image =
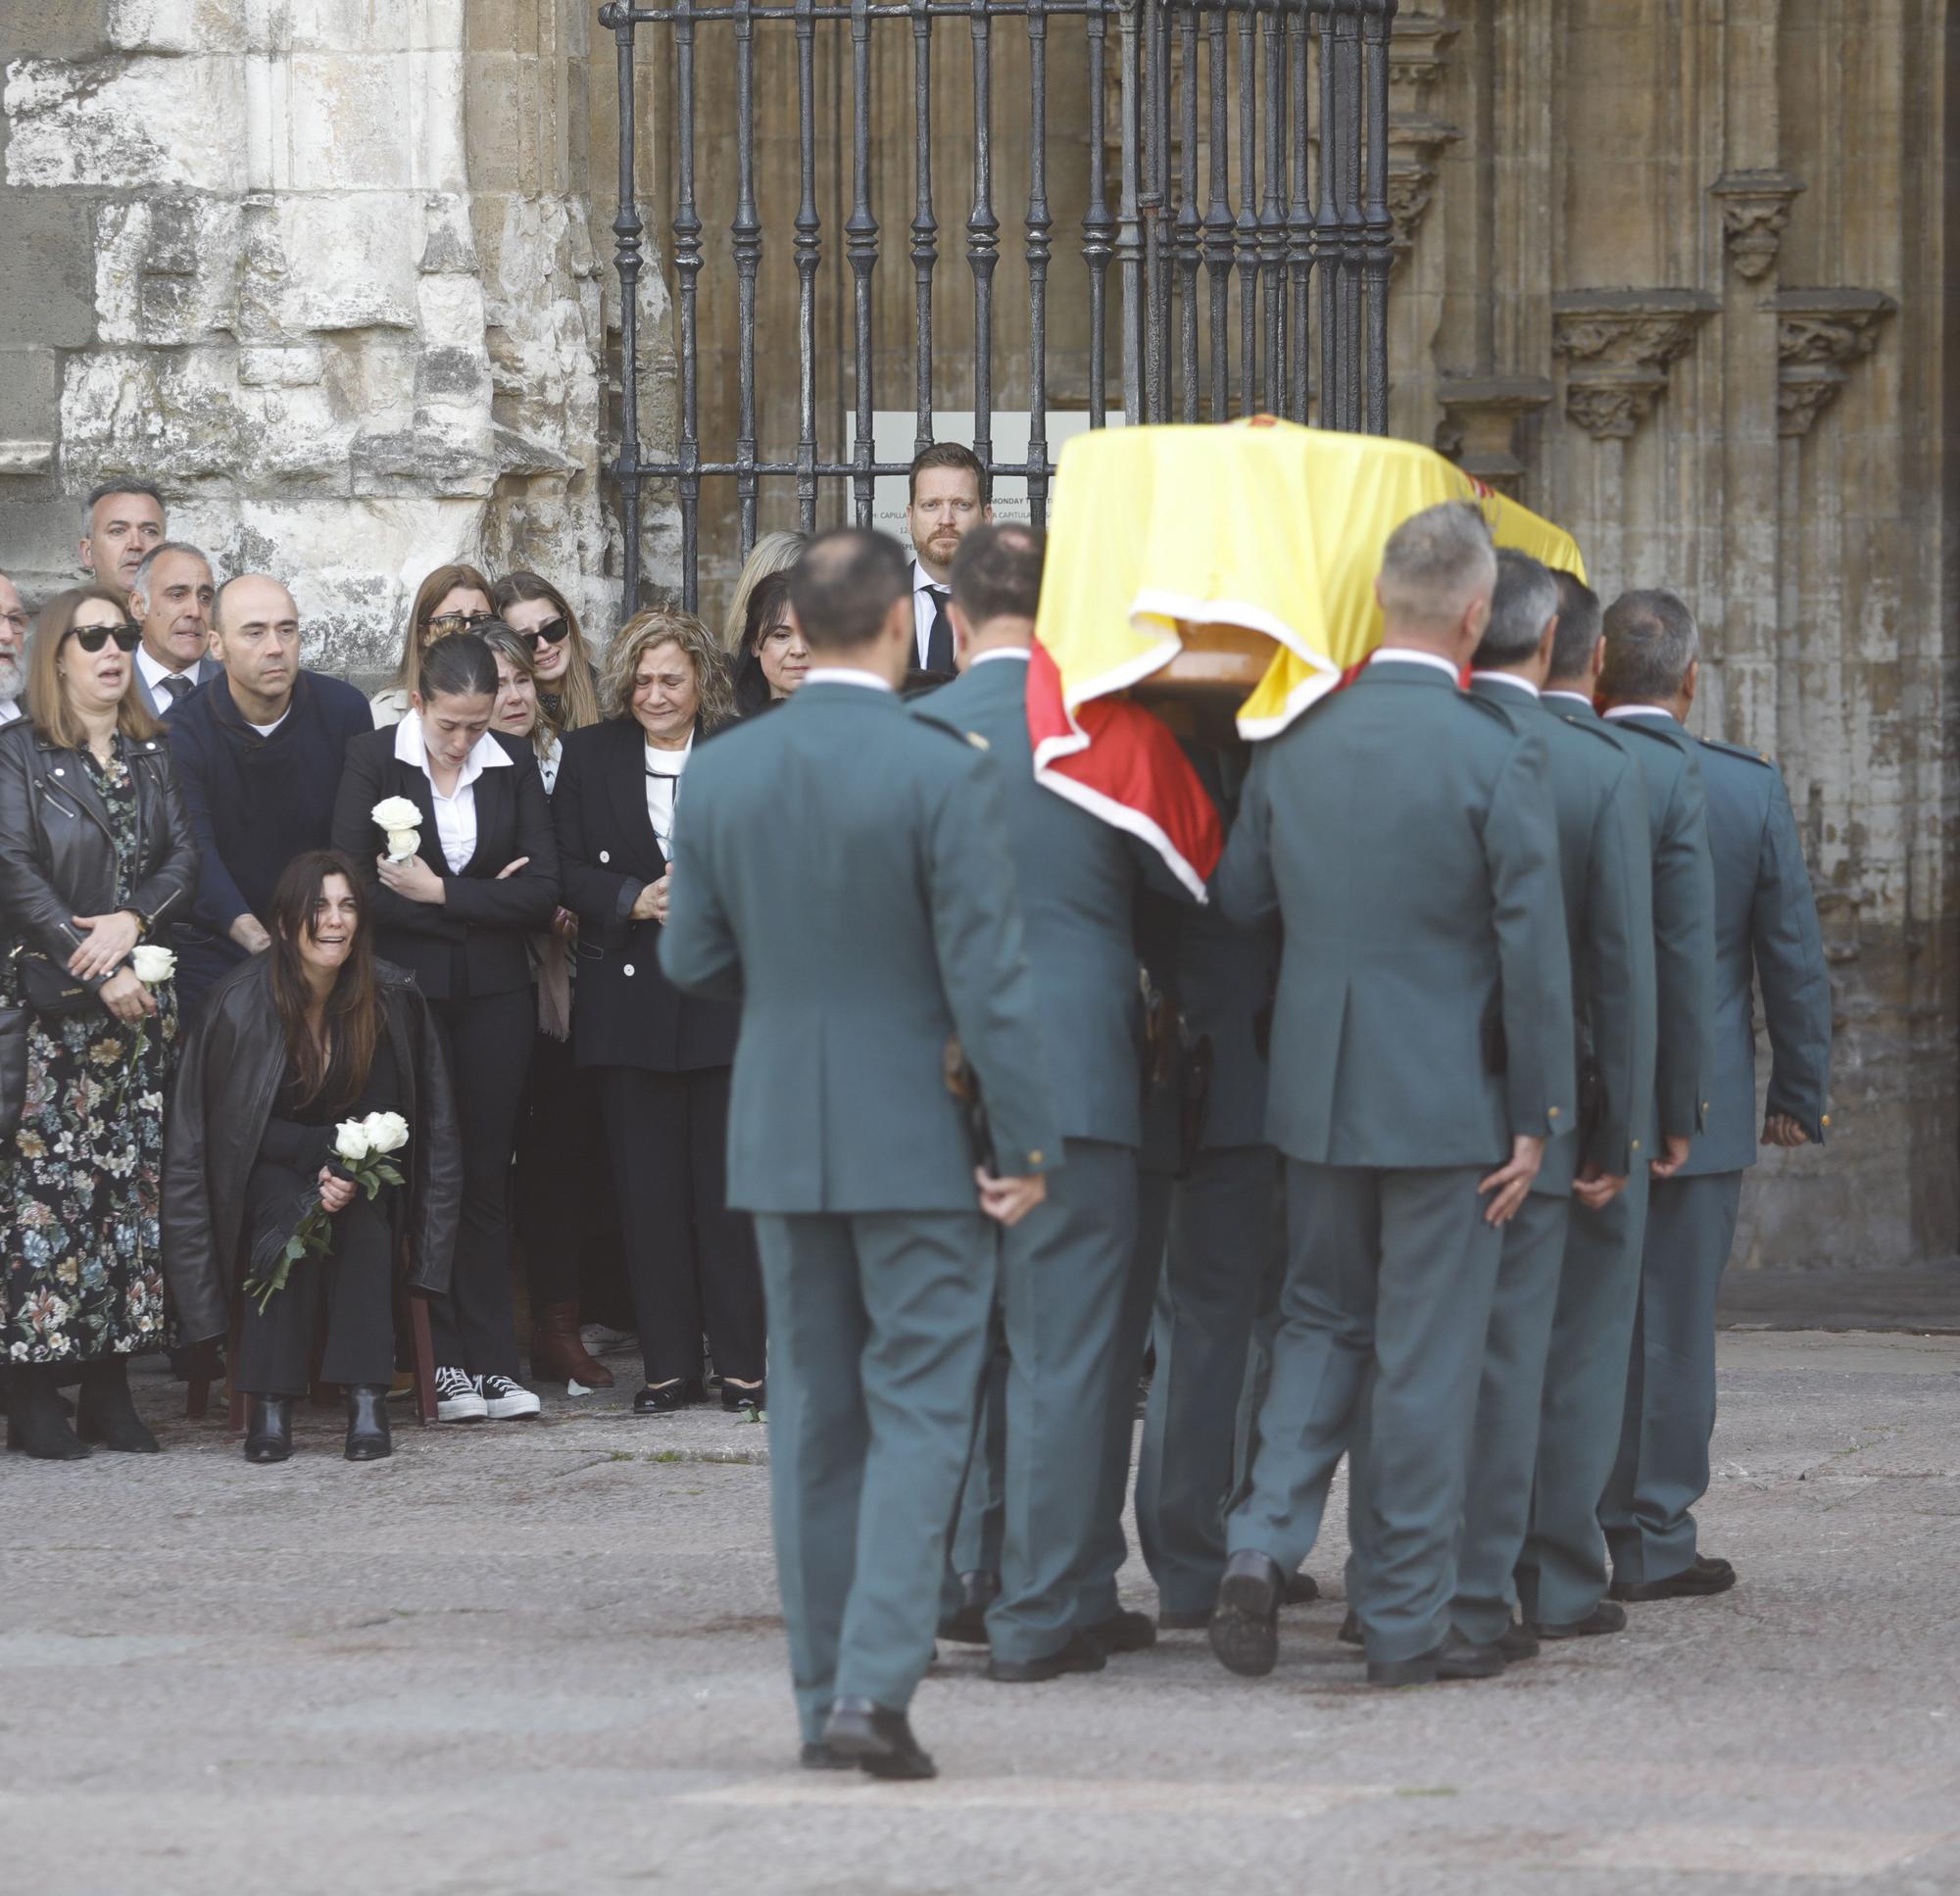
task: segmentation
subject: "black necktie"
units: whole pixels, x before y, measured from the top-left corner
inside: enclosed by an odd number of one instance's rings
[[[171,704],[166,708],[166,714],[179,703],[193,688],[193,682],[187,677],[180,674],[170,674],[160,681],[161,688],[169,697]]]
[[[955,671],[954,636],[949,610],[949,592],[944,588],[928,585],[925,589],[934,601],[934,616],[928,638],[925,659],[925,670],[950,674]]]

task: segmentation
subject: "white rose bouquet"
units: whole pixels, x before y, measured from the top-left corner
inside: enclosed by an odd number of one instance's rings
[[[386,834],[388,860],[400,862],[416,853],[419,846],[419,810],[411,800],[397,795],[381,800],[370,811],[370,817]]]
[[[130,952],[126,965],[136,978],[147,987],[153,988],[173,978],[177,958],[172,950],[153,944],[138,944]],[[120,1113],[129,1082],[147,1046],[147,1033],[143,1018],[139,1018],[130,1051],[123,1070],[122,1089],[119,1093],[115,1110]]]
[[[374,1112],[360,1120],[341,1121],[335,1129],[334,1153],[341,1170],[372,1200],[383,1184],[404,1185],[404,1175],[390,1158],[410,1141],[409,1123],[397,1112]],[[330,1215],[316,1197],[294,1233],[265,1275],[247,1280],[244,1292],[257,1300],[262,1315],[273,1294],[286,1287],[291,1267],[305,1256],[324,1256],[329,1247]]]

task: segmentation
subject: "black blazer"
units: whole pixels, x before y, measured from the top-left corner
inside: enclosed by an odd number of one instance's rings
[[[450,872],[441,849],[429,781],[421,767],[396,760],[394,726],[360,734],[349,742],[332,819],[332,842],[361,867],[377,929],[374,951],[410,971],[424,994],[434,1000],[470,997],[521,990],[531,981],[525,935],[548,928],[559,902],[559,860],[548,801],[530,744],[501,733],[489,733],[511,757],[513,767],[482,770],[473,785],[477,834],[474,854],[461,873]],[[377,862],[385,842],[369,812],[389,796],[407,797],[420,811],[418,855],[445,881],[444,904],[412,902],[379,886]],[[497,871],[517,857],[528,857],[526,868],[501,881]]]
[[[732,1004],[682,994],[661,972],[658,949],[662,927],[652,920],[630,921],[629,912],[641,890],[667,870],[646,808],[645,737],[635,719],[626,716],[567,733],[552,802],[566,905],[577,911],[580,927],[572,1023],[574,1054],[578,1066],[624,1066],[670,1072],[728,1066],[733,1059],[740,1013]],[[678,806],[684,822],[687,799],[684,776]]]

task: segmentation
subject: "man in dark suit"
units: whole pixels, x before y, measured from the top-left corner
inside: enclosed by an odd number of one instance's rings
[[[1701,777],[1683,738],[1659,720],[1602,721],[1593,705],[1604,650],[1599,601],[1581,580],[1558,573],[1559,620],[1543,703],[1573,724],[1616,738],[1639,768],[1646,808],[1656,1039],[1641,1150],[1624,1191],[1596,1206],[1581,1202],[1570,1223],[1543,1391],[1530,1531],[1515,1575],[1521,1616],[1544,1637],[1613,1634],[1625,1627],[1625,1611],[1606,1597],[1610,1575],[1598,1512],[1620,1439],[1650,1185],[1681,1166],[1698,1123],[1712,996],[1712,886]]]
[[[299,612],[286,586],[269,575],[238,575],[218,590],[213,607],[213,637],[225,662],[206,690],[190,695],[166,727],[200,853],[199,881],[189,919],[173,930],[180,1004],[188,1010],[231,966],[271,944],[266,923],[273,889],[288,862],[301,851],[329,847],[334,801],[349,742],[373,726],[364,695],[337,678],[301,667]]]
[[[951,572],[961,677],[918,703],[923,713],[955,725],[999,764],[1038,1014],[1060,1111],[1064,1160],[1043,1206],[1002,1239],[1002,1306],[1005,1337],[1004,1523],[1000,1591],[985,1611],[993,1679],[1028,1683],[1102,1667],[1107,1652],[1151,1645],[1155,1635],[1148,1617],[1119,1610],[1112,1572],[1092,1574],[1092,1548],[1104,1522],[1120,1519],[1151,1284],[1133,1298],[1141,1111],[1143,1024],[1132,915],[1146,864],[1134,839],[1036,782],[1026,708],[1028,666],[1044,559],[1043,536],[1023,525],[980,526],[963,538]],[[1106,1447],[1119,1435],[1123,1452],[1112,1482]]]
[[[953,561],[965,536],[992,519],[985,470],[971,449],[956,442],[934,442],[916,456],[908,471],[908,498],[906,518],[914,553],[908,576],[913,616],[914,638],[906,691],[951,678],[956,667],[956,640],[951,609]]]
[[[1781,1147],[1823,1142],[1827,1120],[1832,997],[1815,902],[1783,775],[1770,757],[1742,747],[1688,737],[1684,727],[1698,684],[1698,628],[1684,602],[1659,590],[1625,593],[1605,615],[1606,656],[1601,681],[1608,718],[1643,732],[1664,727],[1694,751],[1705,792],[1712,872],[1713,1033],[1697,1133],[1684,1162],[1654,1184],[1647,1215],[1620,1455],[1600,1513],[1614,1564],[1613,1598],[1640,1601],[1723,1591],[1736,1580],[1732,1563],[1698,1554],[1692,1508],[1706,1490],[1715,1404],[1714,1317],[1717,1289],[1734,1239],[1743,1171],[1757,1162],[1754,1000],[1759,991],[1773,1054],[1762,1138]]]
[[[129,589],[129,609],[142,634],[135,661],[152,714],[165,720],[193,690],[220,674],[222,667],[211,652],[211,617],[215,597],[212,569],[204,554],[186,543],[165,541],[153,548],[139,562]]]
[[[903,552],[885,536],[848,528],[817,537],[793,573],[792,603],[817,664],[785,706],[704,747],[689,766],[688,820],[679,827],[661,963],[680,987],[743,1003],[729,1117],[729,1201],[757,1214],[770,1342],[771,1482],[778,1568],[807,1766],[857,1762],[877,1775],[932,1775],[906,1711],[931,1657],[947,1533],[966,1461],[997,1275],[992,1218],[1009,1227],[1041,1204],[1060,1148],[994,759],[942,723],[909,713],[896,695],[914,641]],[[994,1163],[975,1167],[975,1127],[958,1090],[964,1065],[977,1077]]]
[[[1496,562],[1477,510],[1449,503],[1415,514],[1389,538],[1378,582],[1384,641],[1355,682],[1257,750],[1214,890],[1227,916],[1252,926],[1278,914],[1285,937],[1273,1026],[1267,1132],[1288,1162],[1290,1262],[1249,1485],[1227,1522],[1229,1555],[1209,1629],[1214,1652],[1229,1669],[1256,1677],[1274,1665],[1282,1582],[1313,1546],[1332,1475],[1358,1418],[1367,1434],[1375,1546],[1360,1615],[1372,1683],[1400,1684],[1502,1671],[1469,1649],[1448,1623],[1468,1451],[1503,1226],[1521,1207],[1549,1142],[1576,1124],[1569,960],[1542,741],[1456,686],[1489,617]]]

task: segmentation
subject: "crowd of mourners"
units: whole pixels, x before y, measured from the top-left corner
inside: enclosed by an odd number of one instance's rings
[[[656,957],[683,775],[694,746],[793,694],[808,665],[784,576],[806,536],[768,533],[744,564],[720,635],[685,612],[637,611],[607,644],[590,639],[565,590],[539,572],[443,564],[415,588],[390,686],[372,695],[303,663],[299,575],[219,571],[203,550],[172,537],[160,490],[134,476],[105,482],[81,499],[80,582],[27,608],[12,576],[0,571],[0,1355],[11,1448],[51,1460],[158,1449],[127,1388],[130,1357],[169,1350],[177,1376],[245,1392],[248,1460],[288,1457],[295,1400],[322,1383],[347,1391],[349,1460],[389,1453],[386,1399],[413,1382],[410,1296],[424,1298],[436,1416],[454,1424],[538,1415],[537,1382],[603,1389],[615,1379],[592,1349],[638,1340],[646,1374],[634,1410],[659,1415],[708,1401],[754,1413],[766,1401],[762,1301],[751,1221],[726,1205],[723,1143],[737,1010],[673,989]],[[979,483],[970,452],[929,450],[926,482]]]

